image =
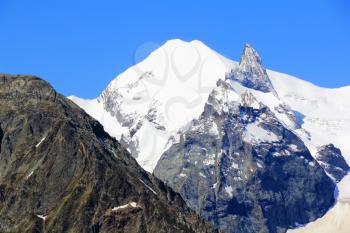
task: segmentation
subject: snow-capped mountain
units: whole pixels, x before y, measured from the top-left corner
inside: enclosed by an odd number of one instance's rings
[[[103,124],[109,133],[119,139],[124,136],[138,145],[133,154],[146,170],[151,172],[155,166],[160,153],[162,153],[170,135],[201,114],[208,97],[216,82],[234,71],[239,64],[218,54],[199,41],[186,42],[176,39],[167,42],[143,61],[130,68],[115,78],[100,96],[92,100],[87,100],[72,96],[70,98]],[[291,117],[295,117],[301,125],[300,130],[304,140],[315,155],[317,147],[332,143],[341,150],[349,164],[350,161],[350,150],[346,143],[350,135],[350,101],[350,87],[331,89],[318,87],[310,83],[289,75],[273,71],[267,70],[268,78],[266,88],[271,88],[267,85],[271,82],[278,95],[272,97],[267,93],[254,92],[290,127],[295,128],[294,121],[289,121],[288,114],[280,114],[280,111],[289,111]],[[129,135],[130,124],[136,127],[137,123],[144,124],[138,131],[136,135]],[[243,66],[251,61],[247,60],[242,62]],[[245,48],[252,48],[248,44]],[[283,106],[289,108],[283,110]],[[146,137],[148,143],[144,143]],[[142,151],[138,148],[142,145]],[[151,134],[147,134],[150,129]]]
[[[108,132],[126,145],[143,168],[152,173],[171,136],[193,119],[201,114],[210,92],[215,86],[216,82],[235,67],[236,63],[224,57],[207,47],[199,41],[193,41],[189,43],[179,40],[171,40],[155,51],[146,59],[140,63],[130,68],[112,81],[99,97],[93,100],[83,100],[74,96],[70,98],[103,124]]]
[[[70,98],[92,116],[103,124],[106,131],[119,140],[132,154],[146,171],[153,172],[180,192],[189,205],[207,218],[209,212],[221,213],[219,218],[228,219],[224,211],[215,208],[231,206],[221,204],[228,197],[236,200],[243,197],[234,195],[236,188],[233,176],[219,183],[213,181],[219,177],[216,172],[226,173],[235,168],[227,168],[223,160],[231,161],[235,155],[242,158],[247,154],[250,159],[241,159],[244,164],[252,158],[257,164],[245,171],[239,161],[234,161],[243,181],[241,185],[250,187],[243,178],[251,175],[262,182],[262,174],[275,173],[278,166],[271,167],[270,158],[279,161],[286,159],[291,163],[299,163],[297,158],[308,161],[305,165],[299,164],[297,169],[303,169],[303,175],[311,177],[312,184],[308,187],[304,182],[300,187],[314,193],[314,198],[319,197],[312,185],[321,183],[325,189],[333,187],[325,180],[321,166],[334,181],[339,181],[347,173],[345,160],[350,163],[350,150],[346,143],[350,136],[350,91],[350,87],[334,89],[321,88],[292,76],[265,69],[257,52],[249,45],[245,46],[240,62],[231,61],[212,50],[199,41],[186,42],[179,40],[170,40],[143,61],[130,68],[112,81],[98,98],[91,100],[84,100],[74,96]],[[219,112],[229,113],[224,122],[236,122],[229,127],[240,129],[234,139],[251,148],[254,152],[240,154],[238,145],[230,143],[227,152],[224,144],[219,143],[219,153],[204,153],[205,157],[191,157],[193,164],[184,162],[185,157],[193,154],[182,152],[181,161],[172,160],[178,145],[188,145],[191,149],[204,141],[222,140],[221,133],[230,130],[210,120]],[[196,193],[201,195],[209,192],[209,186],[213,185],[216,192],[214,197],[221,205],[211,205],[209,209],[203,209],[206,205],[190,203],[193,196],[187,192],[182,192],[183,180],[191,176],[189,171],[185,172],[181,170],[196,170],[199,162],[207,166],[214,165],[214,170],[199,170],[191,180],[196,181],[205,176],[208,188],[199,181],[195,187],[203,191]],[[281,218],[278,224],[284,229],[313,220],[325,212],[323,208],[328,208],[332,198],[327,195],[334,190],[327,190],[319,202],[308,203],[309,215],[299,213],[287,218]],[[260,217],[255,215],[255,220],[249,219],[252,226],[261,226],[254,221]],[[300,204],[300,197],[295,197],[290,200]],[[277,199],[271,198],[272,207],[278,203]],[[237,114],[244,108],[250,110],[244,114]],[[335,164],[339,162],[343,165],[340,171]],[[265,208],[263,204],[254,205],[254,208]],[[348,192],[344,188],[340,190],[343,196]],[[271,224],[266,224],[267,229],[272,232]],[[281,169],[279,175],[286,175],[285,170]],[[187,135],[192,135],[193,140],[188,141]],[[292,171],[291,176],[295,178],[298,174]],[[168,168],[169,174],[164,174],[164,168]],[[171,181],[164,177],[172,174]],[[212,221],[217,224],[221,222],[216,218]],[[245,210],[238,201],[235,206],[241,207]],[[267,221],[272,221],[262,212]],[[258,163],[259,154],[263,156]],[[170,169],[180,166],[176,171]],[[203,137],[198,138],[198,131]],[[222,196],[222,189],[227,195]],[[250,200],[242,198],[245,203]],[[318,214],[314,211],[319,207]],[[237,215],[242,216],[246,211]]]

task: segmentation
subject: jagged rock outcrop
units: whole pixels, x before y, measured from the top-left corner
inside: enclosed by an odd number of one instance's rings
[[[250,44],[246,44],[243,51],[240,62],[238,67],[234,68],[231,72],[227,74],[226,78],[237,81],[246,87],[264,92],[275,92],[272,85],[265,68],[262,63],[262,59],[254,48]]]
[[[332,144],[328,144],[330,145],[326,145],[319,148],[316,156],[317,160],[319,163],[330,176],[337,182],[341,181],[345,175],[347,175],[350,169],[349,165],[347,163],[342,155],[341,151]]]
[[[144,171],[123,147],[115,140],[105,133],[103,127],[72,102],[59,94],[46,82],[36,77],[0,75],[0,218],[0,232],[94,232],[199,232],[215,232],[212,227],[201,219],[188,208],[180,196],[156,178]]]
[[[200,214],[227,232],[253,233],[258,232],[284,232],[289,228],[310,222],[323,215],[334,203],[333,191],[336,186],[314,159],[302,141],[282,124],[277,119],[268,107],[257,101],[252,94],[248,92],[241,95],[234,91],[228,81],[218,81],[218,86],[211,94],[201,116],[192,122],[190,127],[177,135],[168,150],[163,154],[154,171],[155,175],[179,192],[189,205]]]

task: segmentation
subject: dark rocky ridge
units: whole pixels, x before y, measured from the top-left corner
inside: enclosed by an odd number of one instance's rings
[[[210,225],[201,219],[188,208],[180,196],[154,177],[145,172],[119,143],[104,132],[103,127],[72,102],[59,94],[46,82],[38,78],[30,76],[20,76],[0,75],[0,232],[120,232],[215,232]],[[125,205],[130,202],[137,202],[137,209],[130,206],[113,212],[112,207]]]
[[[349,165],[347,163],[342,155],[342,154],[339,148],[336,148],[333,144],[329,144],[318,148],[317,154],[316,158],[319,163],[329,175],[333,178],[335,182],[339,182],[343,179],[345,175],[347,175],[350,169]]]

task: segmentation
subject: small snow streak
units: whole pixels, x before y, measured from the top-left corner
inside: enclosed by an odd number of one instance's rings
[[[233,195],[233,188],[231,186],[227,186],[225,187],[225,191],[229,196],[230,197],[234,196]]]
[[[116,211],[121,209],[130,208],[134,208],[138,207],[137,203],[135,202],[132,202],[128,203],[128,204],[116,207],[113,208],[112,211]]]
[[[215,160],[213,159],[205,159],[203,162],[203,164],[207,166],[214,165],[215,164]]]
[[[40,141],[40,142],[35,145],[35,147],[39,147],[42,142],[47,138],[45,137],[43,137]]]
[[[26,177],[26,179],[28,179],[32,176],[34,171],[31,171]]]
[[[151,191],[156,195],[158,194],[149,186],[143,181],[140,179],[138,180],[142,183]]]
[[[35,215],[44,221],[47,219],[47,216],[41,215]]]

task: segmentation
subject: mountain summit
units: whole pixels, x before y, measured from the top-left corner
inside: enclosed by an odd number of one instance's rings
[[[98,98],[94,100],[85,100],[74,97],[69,97],[83,108],[92,116],[106,126],[106,130],[122,142],[130,151],[137,160],[147,171],[152,172],[172,135],[194,118],[200,115],[211,91],[216,85],[217,80],[235,67],[238,64],[222,56],[198,41],[187,42],[179,40],[170,40],[153,52],[144,60],[130,68],[113,80]]]
[[[240,60],[240,66],[251,66],[257,64],[262,66],[262,60],[260,56],[256,50],[248,43],[246,43],[244,47],[243,53]]]
[[[252,89],[257,90],[264,92],[270,92],[274,91],[273,87],[265,68],[262,63],[262,59],[254,48],[250,44],[246,44],[243,51],[240,62],[239,61],[239,66],[234,69],[228,74],[227,78],[240,82],[244,86]]]

